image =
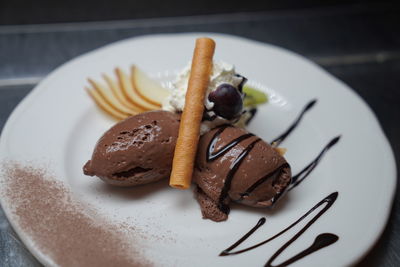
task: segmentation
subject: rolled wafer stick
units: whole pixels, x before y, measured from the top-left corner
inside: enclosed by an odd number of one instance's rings
[[[212,68],[212,60],[215,48],[215,42],[209,38],[197,38],[191,68],[188,86],[185,98],[185,104],[181,118],[179,132],[174,154],[172,169],[169,186],[180,189],[186,189],[190,187],[194,164],[200,133],[200,126],[204,109],[204,100],[208,85]]]

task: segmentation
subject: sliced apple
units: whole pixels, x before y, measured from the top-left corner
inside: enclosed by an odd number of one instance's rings
[[[137,107],[146,111],[151,110],[156,110],[160,108],[160,106],[155,105],[147,101],[139,95],[135,89],[134,90],[133,85],[129,77],[120,68],[116,68],[115,71],[118,78],[119,85],[122,89],[126,97],[131,103]]]
[[[103,78],[106,82],[111,91],[120,104],[122,106],[129,109],[136,113],[139,113],[144,111],[143,109],[139,109],[139,108],[128,101],[125,96],[121,88],[118,83],[111,79],[108,75],[104,74],[103,73]]]
[[[114,118],[118,120],[122,120],[129,116],[129,114],[123,113],[116,109],[107,102],[96,89],[92,88],[92,89],[85,87],[86,90],[91,97],[100,109],[110,115]]]
[[[131,77],[133,86],[137,93],[139,95],[147,101],[161,108],[162,103],[166,97],[170,94],[168,90],[161,86],[158,82],[153,80],[145,73],[136,66],[131,66]]]
[[[113,93],[110,88],[106,88],[99,83],[89,78],[88,80],[89,82],[96,91],[101,95],[105,102],[106,102],[116,110],[121,111],[119,112],[127,114],[131,115],[135,115],[141,111],[134,109],[130,109],[125,106],[117,99]]]

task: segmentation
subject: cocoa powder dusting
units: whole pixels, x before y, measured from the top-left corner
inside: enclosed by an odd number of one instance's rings
[[[130,238],[126,238],[127,234],[120,227],[104,220],[92,209],[86,207],[77,201],[73,195],[63,183],[54,179],[43,169],[29,167],[7,163],[3,167],[2,197],[6,198],[8,206],[14,216],[13,220],[29,237],[42,253],[51,258],[57,266],[147,266],[152,265],[141,256],[138,250],[139,245]]]

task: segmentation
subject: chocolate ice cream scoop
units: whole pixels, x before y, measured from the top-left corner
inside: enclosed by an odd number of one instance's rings
[[[212,130],[201,137],[198,148],[193,180],[197,187],[197,198],[200,204],[204,218],[208,218],[215,221],[221,221],[226,220],[229,212],[229,204],[231,200],[246,205],[256,207],[268,207],[273,205],[286,190],[291,181],[291,172],[289,164],[286,161],[275,149],[258,137],[250,133],[243,129],[234,127],[229,125],[225,125]]]
[[[130,186],[148,183],[169,177],[171,170],[173,155],[178,133],[180,115],[166,111],[152,111],[139,114],[126,119],[113,126],[98,140],[91,159],[83,167],[84,174],[92,176],[97,176],[109,184],[120,186]]]

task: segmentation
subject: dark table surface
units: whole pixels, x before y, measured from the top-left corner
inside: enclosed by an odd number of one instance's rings
[[[59,65],[86,52],[112,42],[131,37],[157,33],[202,32],[211,32],[232,34],[280,46],[298,53],[310,59],[347,84],[366,101],[376,114],[392,146],[399,167],[400,144],[400,9],[394,5],[369,4],[333,7],[323,7],[303,9],[232,13],[178,17],[148,18],[129,20],[77,23],[67,23],[36,25],[0,26],[0,131],[15,106],[22,100],[42,78]],[[388,224],[381,238],[375,246],[358,266],[400,266],[400,196],[398,188]],[[13,232],[0,208],[0,266],[40,266],[23,246]]]

